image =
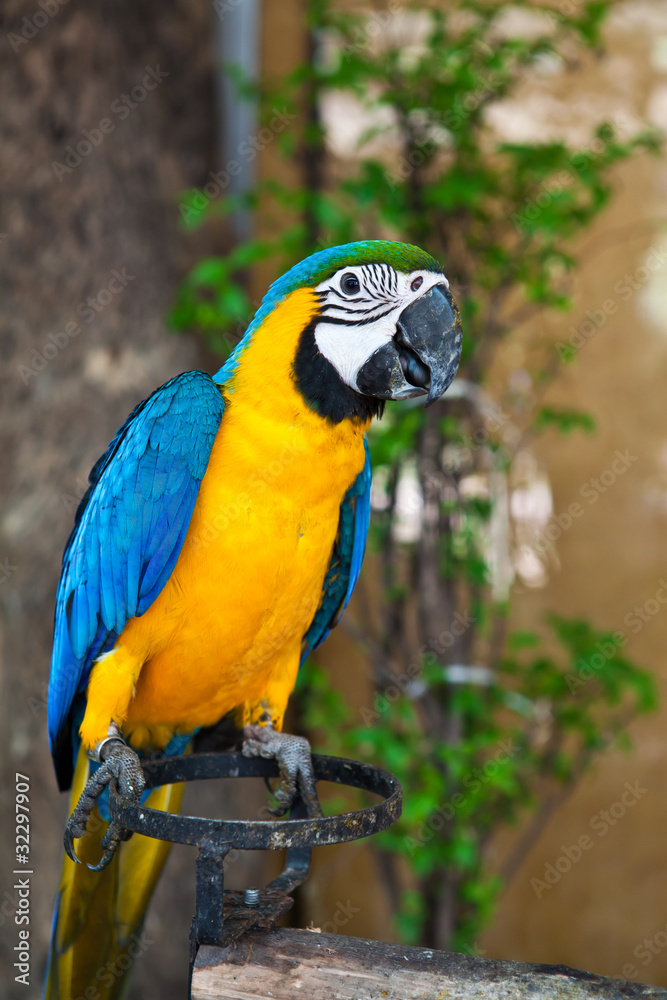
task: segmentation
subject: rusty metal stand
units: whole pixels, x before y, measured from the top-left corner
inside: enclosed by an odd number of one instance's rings
[[[307,818],[305,808],[300,799],[295,802],[288,819],[265,821],[222,820],[176,815],[130,803],[119,795],[115,782],[110,783],[110,814],[124,829],[161,840],[197,846],[199,851],[196,863],[196,910],[190,930],[190,974],[200,945],[227,947],[248,930],[270,930],[293,904],[290,893],[308,877],[312,846],[334,844],[358,839],[384,830],[400,817],[402,802],[402,789],[397,779],[380,768],[341,758],[312,755],[315,778],[368,791],[381,797],[381,801],[360,810],[329,817]],[[204,753],[156,760],[143,764],[147,789],[173,783],[207,779],[248,777],[269,778],[278,776],[278,768],[273,761],[245,757],[239,753]],[[287,859],[283,873],[261,890],[232,891],[224,889],[224,859],[231,848],[246,850],[268,850],[287,849]]]

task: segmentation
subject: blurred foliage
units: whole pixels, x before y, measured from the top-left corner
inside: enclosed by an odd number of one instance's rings
[[[622,655],[623,634],[599,632],[586,622],[551,617],[549,634],[505,633],[510,598],[493,593],[489,531],[496,512],[494,493],[466,493],[466,475],[506,475],[518,444],[549,428],[565,434],[596,429],[591,415],[542,405],[537,391],[557,375],[561,365],[552,344],[548,362],[530,373],[530,391],[503,399],[498,420],[488,420],[478,396],[505,332],[545,308],[568,309],[574,240],[610,201],[613,166],[635,154],[659,151],[661,138],[651,129],[628,137],[619,122],[601,122],[581,150],[560,141],[513,143],[499,141],[486,113],[494,103],[518,95],[532,74],[548,65],[573,74],[587,52],[599,55],[608,0],[584,0],[570,15],[547,5],[461,0],[451,12],[418,4],[354,14],[327,0],[311,0],[307,9],[313,57],[278,84],[242,85],[258,99],[263,125],[301,170],[302,183],[293,187],[266,179],[243,195],[214,200],[195,189],[181,201],[182,225],[193,228],[212,214],[261,213],[263,234],[243,241],[225,257],[201,260],[182,284],[171,318],[174,328],[199,330],[212,348],[226,355],[254,311],[245,280],[252,265],[268,259],[277,274],[319,248],[364,238],[390,238],[420,244],[444,263],[464,320],[464,359],[454,390],[430,411],[395,403],[371,434],[374,469],[387,498],[374,517],[371,534],[383,580],[381,627],[374,632],[366,622],[357,635],[369,654],[376,693],[358,725],[321,670],[312,662],[301,673],[299,688],[303,721],[309,730],[320,732],[326,750],[374,760],[398,775],[405,788],[404,817],[380,839],[390,863],[384,869],[406,940],[467,951],[492,914],[500,891],[550,814],[597,754],[610,745],[634,712],[649,710],[655,702],[651,678]],[[328,151],[320,116],[322,98],[333,91],[355,96],[371,125],[354,157],[342,164]],[[436,529],[410,541],[396,541],[396,490],[408,469],[436,515]],[[484,847],[499,825],[514,821],[525,808],[533,815],[502,875],[488,873]],[[518,7],[541,19],[542,29],[522,37],[506,33],[505,16]],[[420,613],[430,586],[438,591],[436,613]],[[277,125],[276,111],[295,116],[289,129]],[[522,424],[512,439],[501,434],[508,421]],[[468,622],[460,631],[443,629],[442,622]]]
[[[468,685],[455,686],[449,709],[467,721],[467,737],[452,743],[442,743],[439,733],[424,726],[420,695],[414,694],[416,676],[432,690],[443,685],[442,668],[427,653],[414,676],[399,675],[359,713],[364,722],[357,725],[338,692],[333,690],[323,669],[311,660],[299,679],[305,724],[322,740],[322,751],[380,763],[399,778],[405,790],[403,815],[398,823],[377,838],[382,849],[405,858],[419,880],[436,884],[443,871],[457,872],[459,900],[450,948],[469,952],[481,928],[490,918],[505,878],[512,875],[533,839],[530,827],[516,846],[501,875],[489,873],[484,862],[484,848],[499,824],[516,822],[522,810],[548,806],[549,813],[562,800],[596,755],[618,744],[632,712],[654,709],[657,697],[652,675],[638,668],[621,653],[626,637],[596,630],[587,622],[550,616],[551,633],[559,642],[553,654],[544,653],[542,636],[527,632],[512,632],[492,681],[483,691]],[[425,893],[406,892],[398,918],[406,942],[417,943],[426,915]]]
[[[534,433],[539,433],[546,429],[551,427],[566,435],[576,429],[580,429],[588,433],[594,432],[596,428],[595,421],[591,415],[586,412],[552,408],[554,407],[542,407],[537,414],[533,426]]]

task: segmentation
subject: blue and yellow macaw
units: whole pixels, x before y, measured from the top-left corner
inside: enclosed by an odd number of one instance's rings
[[[93,469],[64,556],[57,597],[48,708],[51,747],[61,790],[71,787],[74,809],[65,838],[67,850],[57,903],[45,996],[54,1000],[95,995],[96,1000],[120,996],[148,902],[169,846],[137,835],[122,843],[100,795],[113,775],[122,793],[137,799],[144,789],[139,755],[182,752],[197,730],[212,726],[233,710],[245,736],[244,753],[277,758],[282,780],[276,798],[286,810],[298,788],[314,813],[317,807],[309,746],[281,732],[284,715],[301,660],[324,640],[346,606],[359,575],[369,520],[371,469],[364,435],[386,400],[425,396],[428,404],[442,395],[456,374],[461,352],[460,320],[439,263],[419,248],[387,241],[367,241],[322,250],[298,264],[273,284],[239,345],[214,377],[197,370],[177,376],[136,407]],[[152,790],[147,805],[178,811],[180,786]]]

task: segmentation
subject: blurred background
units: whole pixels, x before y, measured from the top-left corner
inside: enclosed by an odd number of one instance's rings
[[[57,793],[46,737],[46,695],[54,597],[62,551],[91,467],[133,406],[172,375],[194,367],[213,372],[239,337],[271,279],[318,248],[367,237],[422,244],[441,260],[464,317],[465,356],[457,382],[437,408],[391,409],[371,434],[375,473],[371,543],[360,587],[343,623],[303,671],[289,722],[323,750],[375,761],[404,781],[405,815],[380,841],[320,850],[292,917],[301,926],[509,959],[567,964],[602,974],[667,986],[665,723],[663,650],[667,616],[667,441],[664,416],[667,375],[667,175],[661,141],[667,125],[667,8],[658,1],[356,3],[286,0],[190,0],[89,5],[80,0],[6,1],[0,13],[0,336],[2,359],[0,474],[0,714],[3,821],[0,856],[0,996],[38,996],[60,863],[67,799]],[[187,978],[187,934],[193,903],[194,855],[183,848],[173,852],[154,901],[130,996],[183,997]],[[17,770],[30,777],[32,834],[31,986],[13,984],[13,805]],[[254,816],[266,793],[254,787],[188,790],[187,811]],[[237,857],[230,866],[231,886],[267,878],[278,860]]]

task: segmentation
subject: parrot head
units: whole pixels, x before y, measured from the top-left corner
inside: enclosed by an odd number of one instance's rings
[[[363,241],[325,249],[301,261],[271,286],[245,337],[251,337],[253,332],[282,301],[306,288],[314,295],[313,310],[300,336],[292,368],[295,383],[306,401],[323,416],[336,422],[345,417],[366,419],[382,410],[385,401],[424,396],[428,406],[442,396],[453,380],[461,359],[462,332],[459,312],[449,290],[449,284],[438,262],[423,250],[410,245],[388,241]],[[233,354],[223,372],[236,362]]]

